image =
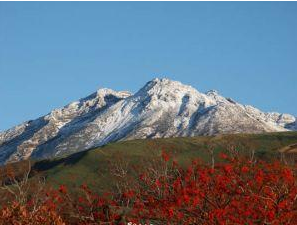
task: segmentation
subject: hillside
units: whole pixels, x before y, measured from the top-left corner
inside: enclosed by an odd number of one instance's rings
[[[47,181],[52,184],[57,185],[63,183],[71,186],[86,183],[92,187],[99,191],[112,189],[116,177],[110,172],[113,165],[121,165],[125,167],[133,174],[132,166],[143,165],[159,158],[163,149],[168,152],[183,165],[185,165],[195,158],[201,158],[208,164],[211,158],[208,150],[213,147],[216,159],[219,160],[217,156],[219,152],[226,152],[226,150],[234,147],[242,154],[250,155],[250,150],[255,149],[255,157],[259,159],[269,160],[281,157],[279,150],[287,146],[297,143],[297,132],[285,132],[283,133],[251,134],[221,135],[210,137],[188,137],[142,140],[133,140],[114,143],[86,151],[74,154],[70,156],[53,160],[46,160],[35,163],[33,167],[34,171],[47,177]],[[287,161],[292,163],[297,163],[297,158],[295,153],[291,154],[286,156]]]
[[[297,132],[280,133],[223,135],[208,137],[194,137],[123,141],[88,150],[58,159],[32,163],[33,169],[28,183],[15,183],[15,186],[8,183],[0,191],[2,210],[1,224],[11,224],[15,222],[15,218],[32,222],[24,222],[20,224],[33,224],[38,218],[43,222],[50,221],[46,224],[65,224],[61,222],[56,223],[51,220],[66,221],[66,224],[77,224],[79,220],[83,224],[107,224],[116,224],[120,221],[125,225],[139,217],[140,223],[147,222],[154,224],[193,224],[185,221],[184,216],[177,219],[162,213],[174,209],[171,215],[191,209],[194,214],[187,214],[192,222],[197,216],[197,208],[206,208],[208,214],[215,210],[230,209],[229,216],[235,221],[230,224],[237,224],[238,218],[251,219],[250,224],[258,223],[261,215],[263,218],[261,224],[265,224],[267,220],[265,215],[273,210],[274,214],[288,221],[283,224],[292,224],[296,217],[296,177],[295,177],[297,157],[291,150],[295,149],[297,141]],[[225,148],[249,155],[251,149],[257,149],[253,163],[241,158],[226,162],[225,155],[218,157],[218,153],[225,152]],[[6,169],[12,167],[24,172],[29,164],[25,161],[5,165]],[[11,190],[21,191],[17,202],[24,202],[20,207],[10,203],[16,198]],[[215,150],[215,167],[209,164],[209,149]],[[256,217],[250,217],[239,209],[249,207],[253,215],[260,214]],[[203,213],[201,217],[209,224],[214,224],[218,221],[212,217],[205,217]],[[40,175],[47,178],[45,185],[37,181]],[[189,162],[197,157],[203,158],[204,163]],[[196,199],[200,200],[196,204],[204,204],[194,207],[192,202]],[[225,205],[230,203],[230,198],[238,207]],[[273,159],[280,159],[284,163],[273,163]],[[234,216],[234,209],[240,212],[240,216]],[[265,196],[266,190],[275,190],[272,195],[269,191]],[[271,205],[271,201],[277,202],[277,207]],[[284,213],[288,217],[282,217],[279,212]],[[171,159],[175,159],[178,163],[171,163]],[[266,162],[258,160],[263,158]]]

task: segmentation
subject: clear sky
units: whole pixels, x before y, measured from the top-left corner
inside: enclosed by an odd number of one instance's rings
[[[218,90],[221,94],[245,104],[251,104],[265,111],[276,111],[297,114],[297,2],[87,2],[0,2],[0,131],[22,122],[45,114],[54,109],[92,93],[101,87],[108,87],[117,90],[129,90],[134,92],[154,77],[167,77],[191,85],[202,92],[212,89]]]

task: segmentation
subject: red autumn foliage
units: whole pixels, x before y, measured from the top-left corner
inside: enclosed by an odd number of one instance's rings
[[[126,224],[130,222],[138,224],[201,224],[205,225],[222,224],[269,224],[273,225],[288,224],[296,224],[297,218],[297,195],[296,168],[289,167],[278,162],[269,163],[265,162],[250,162],[244,159],[230,158],[226,155],[220,155],[225,160],[213,168],[196,160],[191,163],[187,168],[183,168],[163,150],[162,155],[162,164],[157,171],[153,168],[146,168],[145,172],[140,174],[135,184],[119,194],[111,193],[99,195],[89,189],[85,184],[80,187],[80,194],[71,195],[66,187],[62,185],[56,190],[47,191],[42,199],[35,200],[29,199],[26,204],[10,203],[1,207],[0,216],[0,224],[100,224]],[[38,208],[35,206],[32,202],[39,202]]]
[[[193,162],[191,166],[186,169],[179,168],[174,170],[167,169],[167,176],[159,177],[156,183],[152,183],[150,179],[143,180],[139,193],[135,198],[135,204],[131,218],[137,218],[136,220],[146,220],[151,221],[150,217],[157,221],[161,221],[168,224],[293,224],[297,222],[297,193],[296,178],[293,173],[293,169],[288,168],[276,162],[272,163],[259,162],[255,164],[242,160],[233,160],[217,166],[213,169]]]
[[[162,151],[162,157],[165,162],[169,161],[170,157],[168,153],[164,151]]]

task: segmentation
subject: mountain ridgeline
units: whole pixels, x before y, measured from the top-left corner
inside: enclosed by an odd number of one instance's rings
[[[233,133],[257,133],[291,131],[297,129],[296,117],[288,114],[272,113],[265,113],[251,106],[240,104],[229,98],[225,98],[213,90],[206,93],[201,93],[189,86],[176,81],[155,78],[134,94],[123,90],[119,92],[108,89],[101,89],[85,98],[81,99],[62,108],[54,110],[45,116],[26,122],[8,130],[0,133],[0,164],[18,161],[29,158],[42,159],[65,155],[104,145],[108,143],[123,140],[176,137],[189,137],[203,135],[211,135]]]

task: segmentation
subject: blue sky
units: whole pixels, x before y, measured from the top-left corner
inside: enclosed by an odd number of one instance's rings
[[[146,82],[155,77],[166,77],[189,84],[203,92],[209,89],[217,89],[221,94],[245,104],[251,104],[265,111],[274,111],[285,112],[297,115],[297,2],[291,2],[83,2],[0,2],[0,131],[22,122],[46,114],[51,110],[83,97],[102,87],[108,87],[117,90],[127,90],[136,91]]]

